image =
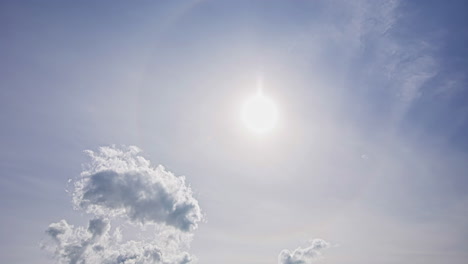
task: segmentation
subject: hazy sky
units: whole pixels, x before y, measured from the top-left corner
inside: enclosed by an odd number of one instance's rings
[[[185,263],[222,264],[308,264],[316,261],[329,264],[417,263],[441,263],[462,264],[468,261],[468,6],[467,1],[274,1],[0,1],[0,262],[20,264],[70,263],[177,264]],[[239,118],[243,102],[257,91],[257,79],[263,79],[263,92],[277,104],[279,116],[276,127],[262,135],[251,132]]]

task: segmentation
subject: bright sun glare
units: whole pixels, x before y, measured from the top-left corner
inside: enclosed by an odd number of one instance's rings
[[[251,130],[256,133],[262,134],[269,131],[275,127],[277,122],[278,116],[278,111],[274,101],[267,97],[263,94],[260,88],[257,94],[247,99],[244,104],[242,110],[242,119],[245,125]]]

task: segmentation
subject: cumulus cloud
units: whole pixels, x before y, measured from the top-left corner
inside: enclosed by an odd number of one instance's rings
[[[330,247],[330,243],[327,242],[321,239],[315,239],[310,242],[310,245],[304,248],[300,247],[291,252],[291,251],[286,249],[281,251],[278,257],[278,264],[309,264],[322,257],[321,251]]]
[[[140,150],[134,146],[123,150],[112,147],[103,147],[97,152],[87,151],[92,161],[83,172],[80,180],[75,183],[75,190],[73,194],[73,200],[76,207],[97,215],[127,216],[131,221],[141,224],[153,223],[169,225],[184,231],[195,229],[202,216],[198,201],[194,198],[190,187],[186,185],[184,177],[178,177],[167,171],[162,166],[152,167],[149,161],[139,155]]]
[[[66,220],[50,224],[46,232],[54,243],[44,243],[44,248],[52,252],[59,263],[68,264],[97,263],[104,264],[126,263],[125,264],[153,263],[176,264],[183,264],[192,262],[195,258],[190,255],[179,248],[180,241],[175,241],[175,243],[168,243],[170,237],[158,236],[158,241],[136,241],[132,240],[123,242],[120,229],[115,229],[111,235],[110,230],[110,222],[106,219],[98,219],[90,220],[87,228],[82,227],[78,227],[68,224]]]
[[[185,182],[185,177],[178,177],[167,171],[161,166],[152,167],[149,161],[140,155],[140,150],[135,147],[125,147],[120,148],[114,147],[101,147],[97,152],[85,151],[91,158],[91,162],[84,165],[84,169],[79,178],[75,181],[73,193],[73,202],[76,208],[96,216],[89,221],[87,228],[80,226],[76,227],[70,224],[65,220],[50,224],[46,232],[48,240],[43,243],[43,248],[52,253],[58,262],[64,264],[113,264],[117,263],[128,264],[181,264],[192,263],[197,259],[186,252],[192,239],[191,231],[197,227],[202,218],[202,214],[198,202],[193,196],[191,189]],[[138,240],[123,240],[121,228],[115,228],[111,233],[111,220],[117,218],[132,223],[139,233],[150,227],[155,229],[151,237]]]

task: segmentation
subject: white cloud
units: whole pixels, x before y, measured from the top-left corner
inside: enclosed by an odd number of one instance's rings
[[[115,229],[111,235],[110,230],[110,222],[106,219],[97,218],[89,221],[88,228],[80,227],[75,227],[69,224],[64,220],[50,225],[46,232],[52,240],[52,243],[44,243],[44,248],[52,252],[59,263],[66,264],[80,264],[84,263],[107,264],[123,263],[127,264],[152,263],[176,264],[191,263],[195,258],[183,251],[179,247],[181,241],[172,241],[176,243],[170,243],[171,238],[176,240],[177,236],[168,237],[162,236],[158,236],[158,241],[144,240],[137,241],[131,240],[123,243],[120,229]]]
[[[186,185],[184,177],[177,177],[160,166],[153,168],[148,160],[139,155],[140,150],[135,147],[122,148],[112,147],[101,147],[98,152],[86,151],[91,158],[91,162],[87,164],[79,179],[74,183],[73,201],[76,208],[93,214],[97,217],[90,220],[87,228],[79,226],[75,227],[64,220],[50,224],[46,232],[49,239],[43,243],[43,248],[52,254],[60,264],[113,264],[117,263],[128,264],[179,264],[192,263],[196,261],[195,257],[186,252],[189,247],[193,236],[191,232],[203,218],[197,201],[193,196],[190,187]],[[148,234],[145,230],[150,227],[155,229],[149,238],[141,238],[137,240],[123,240],[120,228],[116,228],[111,232],[111,220],[122,217],[134,226],[138,232]]]
[[[167,171],[161,166],[153,168],[148,160],[139,155],[139,149],[135,147],[130,147],[126,149],[118,149],[114,147],[101,147],[99,152],[87,151],[92,161],[83,172],[81,177],[75,184],[75,190],[73,194],[73,200],[76,207],[97,215],[112,216],[125,216],[135,223],[143,224],[150,223],[170,225],[183,231],[187,231],[197,228],[198,222],[202,221],[202,216],[198,201],[194,198],[190,187],[186,185],[184,177],[178,177]]]
[[[321,239],[315,239],[310,242],[310,245],[304,248],[300,247],[291,252],[291,251],[286,249],[281,251],[278,257],[278,264],[309,264],[322,257],[321,251],[330,247],[330,243],[327,242]]]

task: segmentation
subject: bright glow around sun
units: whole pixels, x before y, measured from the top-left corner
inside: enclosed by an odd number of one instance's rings
[[[251,130],[256,133],[262,134],[271,130],[275,127],[277,122],[278,116],[278,111],[275,103],[271,99],[262,94],[262,92],[260,88],[257,94],[247,99],[244,104],[242,110],[242,119],[245,125]]]

